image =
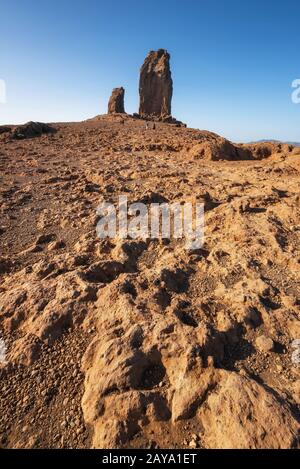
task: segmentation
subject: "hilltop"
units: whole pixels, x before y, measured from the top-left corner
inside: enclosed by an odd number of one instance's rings
[[[23,129],[8,129],[0,135],[0,253],[0,334],[7,347],[7,363],[1,366],[0,437],[2,447],[28,448],[63,447],[258,448],[289,448],[298,446],[299,414],[299,366],[292,362],[292,341],[300,337],[300,247],[299,243],[300,223],[300,150],[290,145],[275,143],[236,145],[213,133],[156,121],[155,130],[148,120],[117,113],[98,117],[82,123],[50,124],[51,131],[28,138]],[[126,194],[131,202],[180,201],[199,200],[205,203],[205,245],[197,251],[187,251],[182,240],[100,240],[96,234],[97,207],[101,199],[114,202],[119,194]]]

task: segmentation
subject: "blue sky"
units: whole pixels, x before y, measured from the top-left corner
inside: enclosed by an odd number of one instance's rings
[[[106,112],[108,98],[113,87],[124,86],[126,90],[125,101],[126,110],[130,113],[138,111],[138,81],[139,69],[149,49],[165,48],[171,53],[171,63],[174,85],[172,114],[192,127],[214,131],[234,141],[248,141],[266,138],[300,141],[300,105],[291,103],[292,80],[300,77],[300,2],[292,0],[279,1],[263,0],[180,0],[59,0],[16,0],[12,2],[0,0],[1,23],[0,34],[0,79],[5,80],[7,89],[7,103],[0,105],[0,123],[21,123],[29,120],[52,121],[79,121]]]

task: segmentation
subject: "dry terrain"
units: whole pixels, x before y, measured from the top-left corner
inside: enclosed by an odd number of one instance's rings
[[[7,347],[6,362],[0,366],[0,448],[293,448],[299,446],[300,365],[292,361],[292,341],[300,338],[300,149],[277,143],[234,145],[213,133],[157,122],[154,129],[143,120],[119,114],[98,117],[82,123],[54,124],[55,133],[41,127],[41,135],[34,136],[7,129],[0,131],[0,335]],[[120,194],[127,195],[130,202],[203,201],[205,205],[205,244],[201,250],[187,251],[183,240],[99,240],[96,231],[96,207],[102,200],[115,202]]]

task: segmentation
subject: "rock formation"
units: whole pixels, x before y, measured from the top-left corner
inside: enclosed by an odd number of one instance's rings
[[[108,114],[121,113],[125,113],[124,104],[124,97],[125,91],[123,87],[119,87],[121,88],[114,88],[112,91],[111,97],[110,97],[108,105]]]
[[[173,90],[173,85],[169,63],[170,57],[169,53],[165,49],[160,49],[157,51],[150,51],[141,68],[139,88],[140,98],[140,103],[139,114],[142,116],[154,116],[162,118],[163,117],[171,116],[171,102]]]
[[[57,130],[51,126],[47,124],[39,122],[33,122],[31,121],[27,123],[16,127],[15,127],[12,132],[11,137],[13,139],[22,139],[38,137],[44,134],[54,133]]]

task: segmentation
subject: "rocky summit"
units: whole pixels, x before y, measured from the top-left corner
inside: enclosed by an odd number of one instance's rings
[[[145,117],[149,116],[161,118],[171,116],[171,103],[173,91],[173,85],[170,68],[170,56],[168,52],[162,48],[156,51],[150,51],[141,68],[140,75],[139,87],[140,101],[139,114]]]
[[[21,129],[10,126],[2,129],[0,139],[0,332],[1,343],[0,444],[3,448],[293,448],[299,447],[300,368],[293,356],[293,341],[300,337],[300,195],[300,148],[281,143],[235,144],[213,133],[159,122],[149,126],[149,121],[127,115],[109,114],[79,123],[51,124],[51,128],[31,124]],[[101,201],[115,202],[120,194],[127,195],[129,202],[173,202],[202,201],[205,208],[205,242],[200,250],[187,250],[182,239],[100,239],[95,231],[99,217],[96,210]],[[149,55],[142,69],[141,86],[141,114],[170,114],[171,83],[167,52],[160,51]],[[157,87],[154,102],[147,101],[152,84]]]

